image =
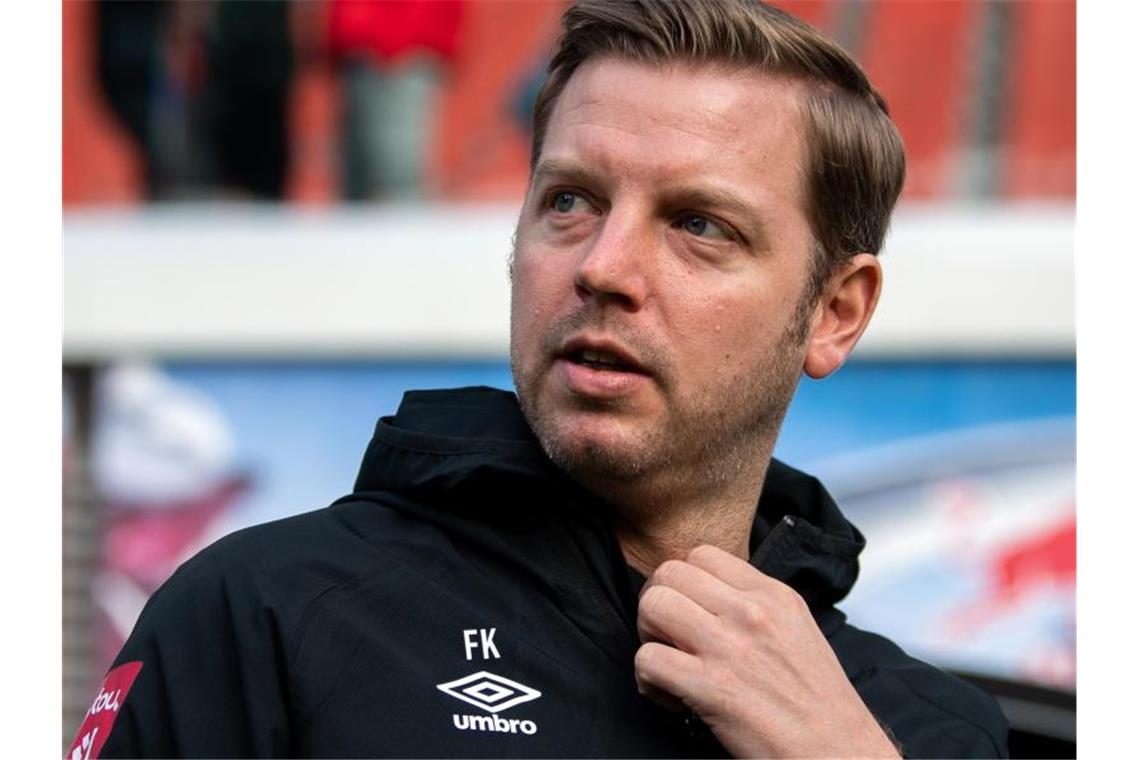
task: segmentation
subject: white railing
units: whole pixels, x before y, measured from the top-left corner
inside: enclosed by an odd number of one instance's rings
[[[517,209],[508,206],[386,207],[308,211],[287,208],[174,206],[121,211],[69,212],[64,221],[64,359],[71,361],[105,360],[128,356],[293,358],[506,357],[508,341],[509,291],[506,264]],[[1025,207],[904,207],[897,213],[884,257],[885,289],[876,316],[859,350],[859,356],[1072,355],[1074,351],[1074,211],[1065,205]]]

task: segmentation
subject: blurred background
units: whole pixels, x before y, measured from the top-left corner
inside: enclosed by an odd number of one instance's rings
[[[186,558],[218,537],[243,526],[321,507],[348,491],[377,417],[393,412],[405,389],[483,384],[509,388],[507,256],[515,215],[526,185],[529,113],[565,4],[521,1],[193,0],[63,2],[64,407],[64,748],[148,595]],[[908,181],[883,257],[887,285],[875,321],[851,362],[830,379],[800,385],[776,455],[821,477],[869,541],[855,593],[841,605],[856,625],[885,633],[913,653],[980,683],[998,698],[1014,725],[1013,756],[1072,756],[1075,751],[1075,357],[1072,254],[1075,189],[1075,10],[1073,2],[998,1],[809,0],[777,3],[838,39],[858,58],[886,97],[908,147]]]

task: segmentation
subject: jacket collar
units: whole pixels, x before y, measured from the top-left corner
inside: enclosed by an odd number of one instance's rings
[[[501,493],[507,484],[530,491],[553,481],[564,491],[574,492],[576,487],[544,454],[524,418],[513,393],[486,387],[407,392],[396,415],[380,419],[366,453],[355,487],[356,493],[380,491],[404,495],[420,503],[454,511],[460,501],[446,496],[462,492],[478,496]],[[771,576],[791,585],[813,606],[830,606],[846,595],[858,577],[858,555],[866,542],[858,530],[845,518],[820,481],[773,458],[767,472],[752,532],[752,563]],[[464,500],[485,507],[487,498]],[[593,500],[578,489],[585,501]]]

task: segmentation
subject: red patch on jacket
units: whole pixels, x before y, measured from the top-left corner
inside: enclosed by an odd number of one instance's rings
[[[67,760],[84,760],[97,757],[110,732],[131,687],[143,665],[141,660],[122,664],[108,672],[87,714],[67,755]]]

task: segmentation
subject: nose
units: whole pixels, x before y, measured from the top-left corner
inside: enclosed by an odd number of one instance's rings
[[[639,223],[632,213],[618,213],[616,208],[609,211],[602,227],[583,257],[575,272],[574,282],[577,293],[584,300],[594,299],[600,303],[611,303],[629,311],[636,311],[644,305],[648,294],[648,274],[653,252],[651,225]]]

